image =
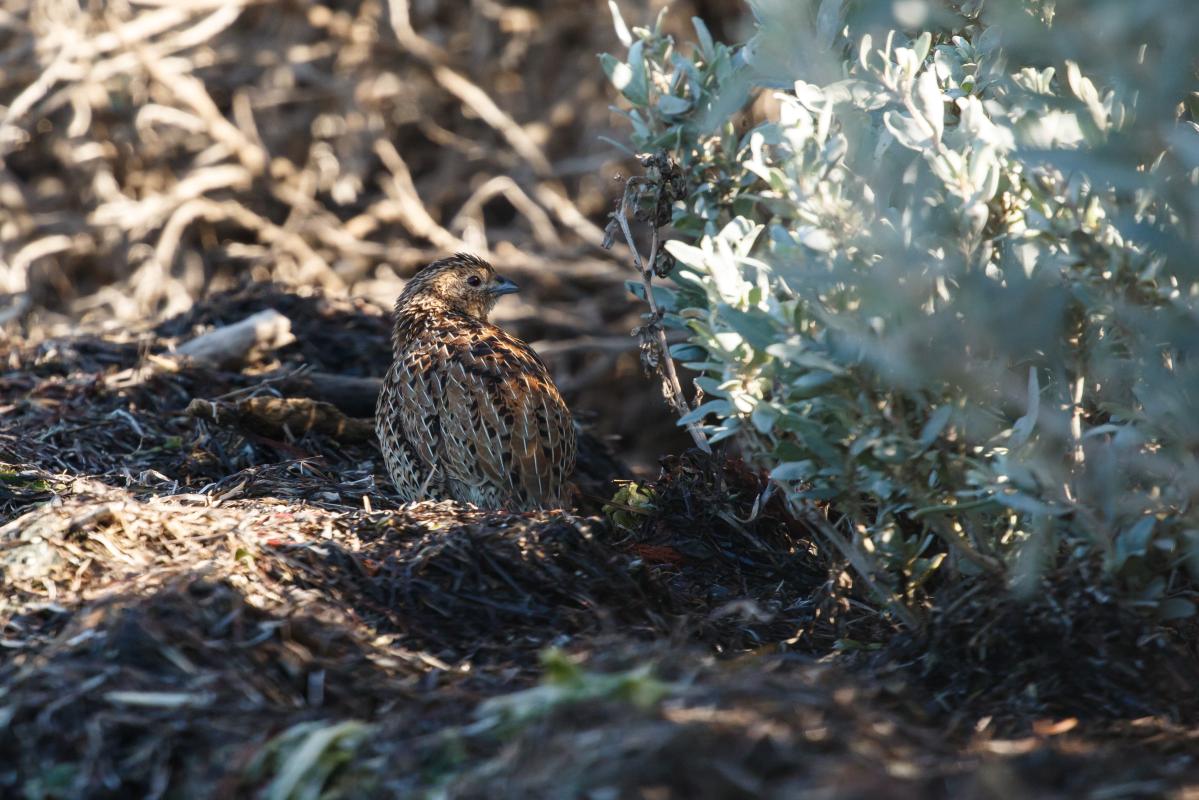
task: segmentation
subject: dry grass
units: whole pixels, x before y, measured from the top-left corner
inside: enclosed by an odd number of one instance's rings
[[[595,77],[569,89],[570,74],[544,74],[536,64],[556,37],[581,31],[578,12],[495,7],[465,30],[455,16],[427,8],[417,35],[406,2],[266,4],[255,0],[194,0],[172,4],[120,3],[89,6],[48,0],[10,5],[0,23],[6,40],[0,154],[4,161],[5,253],[0,288],[62,307],[97,289],[87,306],[105,306],[118,319],[184,312],[199,291],[242,270],[280,282],[362,292],[364,282],[407,271],[448,249],[473,249],[518,272],[551,269],[559,281],[577,275],[610,279],[620,268],[597,255],[600,233],[586,218],[603,210],[596,188],[569,196],[565,182],[580,166],[552,164],[551,153],[571,150],[606,114],[587,114],[584,98],[598,99]],[[506,38],[507,68],[484,73],[493,85],[483,88],[466,75],[473,52],[493,50],[492,37]],[[490,99],[504,81],[525,118],[521,124]],[[592,140],[590,174],[612,170],[618,160]],[[452,41],[451,51],[425,37]]]

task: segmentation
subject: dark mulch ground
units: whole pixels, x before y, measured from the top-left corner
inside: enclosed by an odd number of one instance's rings
[[[512,515],[431,502],[402,508],[388,494],[373,444],[293,431],[278,438],[187,414],[189,402],[271,395],[274,377],[302,367],[357,376],[374,374],[387,325],[376,309],[318,297],[293,297],[270,287],[225,295],[153,330],[97,334],[0,347],[0,795],[40,798],[114,797],[367,797],[722,798],[731,797],[1194,797],[1199,785],[1193,634],[1144,638],[1107,600],[1069,589],[1086,576],[1047,575],[1042,593],[999,609],[976,606],[972,595],[942,599],[927,637],[903,638],[865,603],[842,566],[820,561],[805,529],[764,493],[765,480],[736,459],[671,458],[641,495],[626,492],[607,509]],[[302,332],[301,343],[255,357],[238,372],[163,361],[173,341],[265,308],[283,309]]]

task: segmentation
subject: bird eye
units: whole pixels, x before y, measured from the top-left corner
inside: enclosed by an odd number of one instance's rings
[[[473,287],[478,287],[481,283],[481,278],[476,275],[471,275],[467,280],[468,284]]]

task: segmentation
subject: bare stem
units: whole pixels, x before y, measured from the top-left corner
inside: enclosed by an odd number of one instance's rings
[[[652,238],[648,264],[642,261],[630,229],[627,214],[628,195],[635,184],[631,179],[622,197],[616,218],[634,259],[634,264],[641,277],[652,316],[651,329],[655,336],[660,355],[659,359],[661,375],[667,386],[668,400],[680,417],[686,415],[689,411],[675,365],[669,351],[665,332],[660,323],[663,315],[656,302],[652,289],[653,270],[660,241],[657,225],[652,225]],[[685,426],[699,449],[708,455],[713,451],[699,425],[689,421]]]

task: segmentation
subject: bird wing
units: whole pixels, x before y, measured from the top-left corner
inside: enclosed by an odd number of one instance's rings
[[[407,435],[401,413],[403,407],[407,402],[407,393],[404,386],[409,380],[403,362],[394,362],[387,374],[379,395],[375,419],[376,430],[387,471],[400,495],[409,500],[420,500],[436,476],[429,461],[420,454]]]
[[[516,497],[525,503],[561,500],[564,486],[574,462],[574,432],[570,414],[543,362],[526,344],[491,325],[475,321],[454,332],[442,332],[429,357],[416,359],[417,376],[411,393],[416,400],[403,423],[423,459],[439,465],[446,478],[476,488],[482,495],[492,491],[501,497]],[[439,366],[420,370],[428,362]]]

